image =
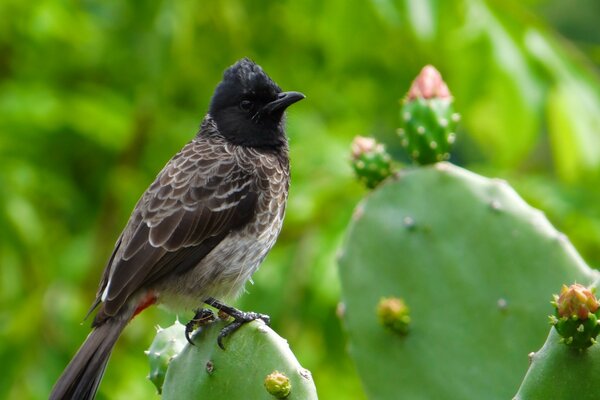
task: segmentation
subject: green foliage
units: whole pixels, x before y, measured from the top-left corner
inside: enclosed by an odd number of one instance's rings
[[[527,205],[506,182],[483,177],[447,163],[440,163],[433,166],[407,169],[372,192],[357,208],[339,259],[345,322],[350,340],[350,349],[369,398],[382,398],[506,399],[515,392],[526,371],[526,356],[531,349],[539,347],[547,330],[546,318],[549,299],[554,289],[566,281],[590,282],[593,274],[565,237],[551,225],[541,212]],[[380,320],[380,298],[388,296],[402,297],[410,309],[410,331],[404,336],[390,332]]]
[[[287,342],[261,321],[254,321],[243,326],[227,338],[225,343],[226,349],[222,350],[217,344],[217,337],[226,322],[217,322],[200,328],[193,338],[195,346],[186,345],[183,350],[170,363],[163,389],[163,400],[194,399],[264,399],[285,398],[291,400],[317,400],[317,392],[310,372],[301,367],[291,350]]]
[[[285,90],[300,90],[309,97],[288,115],[292,162],[292,184],[284,228],[276,245],[237,306],[270,314],[274,329],[289,341],[303,364],[314,373],[321,398],[361,399],[361,386],[349,357],[336,311],[340,290],[334,259],[347,222],[364,189],[354,181],[346,150],[354,135],[373,135],[394,155],[403,152],[398,137],[398,101],[417,72],[426,64],[437,65],[451,88],[462,117],[452,161],[490,175],[503,176],[571,238],[589,262],[600,266],[600,204],[598,127],[600,85],[592,66],[599,64],[600,27],[595,18],[598,3],[588,1],[397,0],[356,2],[349,8],[346,1],[294,1],[116,2],[53,0],[36,1],[2,0],[0,4],[0,277],[0,398],[24,400],[46,398],[52,385],[89,330],[89,323],[80,323],[94,297],[100,273],[135,202],[166,161],[193,136],[224,68],[245,55],[254,58]],[[150,308],[129,325],[114,351],[97,399],[157,398],[153,385],[144,379],[148,365],[143,353],[152,341],[155,325],[169,326],[174,314]],[[183,322],[191,313],[179,316]]]

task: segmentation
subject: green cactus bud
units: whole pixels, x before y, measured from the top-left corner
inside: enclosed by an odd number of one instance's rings
[[[550,317],[550,322],[561,336],[561,342],[570,347],[581,350],[585,349],[596,343],[596,338],[600,331],[600,327],[598,319],[600,312],[600,305],[593,292],[580,284],[574,284],[570,286],[563,285],[561,290],[560,295],[554,295],[554,300],[552,303],[556,310],[555,315]]]
[[[384,326],[397,333],[404,335],[408,333],[410,321],[409,309],[402,298],[388,297],[390,298],[382,298],[379,302],[377,308],[377,313],[380,323]]]
[[[397,132],[401,140],[401,144],[418,164],[429,164],[449,159],[450,155],[450,150],[455,140],[455,130],[460,117],[453,109],[453,99],[439,72],[432,66],[428,65],[424,67],[414,81],[406,97],[401,103],[401,125]]]
[[[185,335],[185,326],[176,321],[173,325],[165,329],[158,327],[156,335],[149,349],[145,352],[148,357],[150,366],[150,371],[148,378],[156,387],[160,395],[162,391],[162,388],[169,364],[180,352],[186,344]]]
[[[366,187],[371,189],[377,186],[379,183],[392,174],[392,160],[390,156],[385,150],[383,144],[377,143],[375,139],[359,136],[353,140],[352,147],[352,156],[351,163],[356,175],[360,181],[364,183]]]
[[[291,389],[291,383],[289,378],[284,374],[278,371],[274,371],[266,377],[264,381],[264,385],[268,393],[278,399],[283,399],[289,396]]]

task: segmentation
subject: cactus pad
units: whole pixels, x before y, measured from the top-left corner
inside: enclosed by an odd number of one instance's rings
[[[285,398],[289,400],[310,400],[317,399],[316,389],[309,371],[301,367],[284,339],[279,336],[261,321],[257,320],[244,325],[226,339],[226,350],[219,349],[216,338],[226,322],[217,322],[199,329],[194,336],[195,346],[187,345],[169,366],[163,389],[163,399],[258,399],[271,400],[278,398],[268,392],[265,386],[265,378],[275,371],[289,379],[289,385],[278,385],[279,389],[289,389],[289,394]],[[281,378],[276,381],[282,383]]]
[[[530,354],[530,366],[520,388],[514,400],[561,399],[596,400],[600,391],[600,353],[600,346],[596,345],[577,351],[572,347],[564,346],[564,339],[559,334],[558,329],[551,329],[546,342],[540,350]],[[593,285],[598,288],[598,281]]]
[[[168,366],[173,359],[183,348],[187,343],[184,336],[185,326],[176,321],[173,325],[165,329],[158,327],[156,335],[149,349],[145,352],[149,360],[150,368],[150,372],[148,378],[156,387],[159,394],[161,393]]]
[[[388,180],[358,206],[340,255],[339,265],[345,309],[344,322],[349,335],[350,349],[369,398],[507,399],[515,393],[527,369],[527,354],[533,349],[539,348],[547,334],[548,297],[564,282],[590,282],[593,274],[563,235],[556,231],[541,212],[530,207],[503,181],[485,178],[447,163],[440,163],[430,166],[404,170],[395,178]],[[381,298],[391,294],[403,298],[410,307],[410,333],[400,336],[381,325],[377,313],[377,305]]]

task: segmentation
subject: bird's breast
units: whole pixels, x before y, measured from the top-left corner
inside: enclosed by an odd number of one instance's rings
[[[286,153],[278,154],[266,153],[246,148],[230,152],[235,159],[236,171],[242,170],[253,178],[252,190],[257,196],[253,214],[249,221],[242,226],[229,232],[197,265],[185,274],[176,278],[175,284],[167,286],[176,290],[168,289],[164,301],[168,304],[191,309],[198,306],[199,300],[209,296],[221,299],[232,299],[242,292],[245,284],[256,271],[275,243],[283,225],[289,185],[289,166]]]

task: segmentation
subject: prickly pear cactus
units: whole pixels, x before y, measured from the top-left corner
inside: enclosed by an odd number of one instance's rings
[[[392,174],[392,158],[385,150],[383,144],[377,143],[375,139],[361,136],[357,136],[353,141],[352,148],[351,163],[357,177],[366,187],[371,189],[375,187],[381,182]]]
[[[397,132],[400,137],[402,146],[406,149],[415,162],[419,164],[429,164],[449,159],[451,147],[455,140],[455,130],[460,117],[453,109],[453,99],[439,72],[433,66],[429,65],[424,67],[413,83],[406,98],[401,102],[401,125]]]
[[[585,400],[596,400],[600,391],[600,346],[596,344],[578,349],[572,346],[565,346],[565,338],[561,336],[557,329],[552,328],[542,348],[538,351],[530,354],[530,367],[514,400],[528,400],[547,399],[568,400],[572,399]],[[594,288],[598,288],[598,282],[595,282]]]
[[[261,321],[254,321],[245,325],[224,340],[225,350],[220,349],[217,344],[217,336],[225,325],[224,321],[213,323],[198,330],[194,337],[195,346],[188,345],[170,362],[163,388],[163,400],[196,399],[242,399],[273,400],[281,397],[290,400],[308,400],[317,399],[316,389],[309,371],[301,367],[285,340],[279,336]]]
[[[369,398],[378,399],[405,398],[474,399],[508,399],[516,392],[528,366],[527,354],[540,347],[547,334],[548,298],[565,282],[590,283],[593,275],[565,237],[555,230],[541,212],[530,207],[503,181],[485,178],[447,163],[439,163],[431,166],[406,169],[374,190],[357,208],[339,258],[345,325],[349,335],[350,352],[355,362]],[[406,335],[389,329],[378,315],[378,305],[382,298],[401,297],[410,311],[410,324]]]
[[[187,343],[184,336],[185,326],[176,321],[173,325],[165,329],[158,327],[156,335],[149,349],[145,352],[149,360],[150,368],[150,372],[148,378],[156,387],[159,394],[161,393],[168,366],[172,360],[184,347]]]

